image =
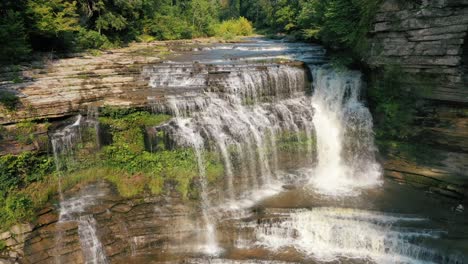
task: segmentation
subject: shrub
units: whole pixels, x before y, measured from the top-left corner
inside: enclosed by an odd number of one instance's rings
[[[7,109],[11,111],[12,110],[16,109],[17,106],[19,102],[19,98],[13,93],[8,91],[0,91],[0,103]]]
[[[412,136],[414,136],[416,132],[412,125],[414,124],[416,118],[415,114],[422,103],[418,99],[419,95],[426,92],[433,84],[430,83],[431,78],[403,72],[400,67],[394,65],[379,69],[373,69],[371,76],[371,86],[368,90],[370,106],[374,116],[376,125],[376,137],[379,139],[407,139]]]
[[[241,18],[224,21],[220,24],[215,26],[215,35],[219,37],[222,37],[226,39],[231,39],[237,36],[247,36],[252,35],[254,31],[251,22],[249,22],[246,18],[242,17],[239,17]]]
[[[32,218],[34,214],[33,205],[32,201],[28,195],[17,193],[13,193],[15,194],[10,194],[7,198],[5,202],[5,212],[7,213],[8,219],[19,221],[24,220],[28,220]]]
[[[175,16],[163,15],[158,15],[153,19],[151,23],[148,24],[146,29],[147,33],[155,37],[160,40],[164,40],[187,39],[192,38],[193,33],[194,31],[193,27],[189,25],[186,21]]]
[[[51,158],[31,152],[24,152],[17,156],[11,155],[7,155],[0,157],[0,192],[4,197],[13,190],[17,190],[30,183],[43,180],[45,176],[54,170],[54,164]]]
[[[36,130],[36,125],[34,122],[30,121],[22,121],[16,125],[15,133],[15,137],[18,142],[24,145],[31,144],[34,139],[34,133]]]
[[[81,28],[78,32],[76,38],[77,45],[79,49],[85,50],[90,49],[94,49],[107,48],[111,46],[110,42],[107,38],[106,36],[102,35],[98,32],[96,31],[83,29]]]

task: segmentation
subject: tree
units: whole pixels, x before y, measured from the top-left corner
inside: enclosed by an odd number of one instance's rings
[[[27,12],[33,22],[33,30],[35,30],[41,34],[47,35],[58,36],[65,32],[79,31],[78,19],[78,15],[76,12],[76,1],[56,0],[32,0],[28,2],[28,7]]]
[[[10,10],[0,16],[0,62],[5,62],[12,63],[20,61],[26,58],[26,57],[31,51],[27,34],[24,25],[24,21],[20,13]]]

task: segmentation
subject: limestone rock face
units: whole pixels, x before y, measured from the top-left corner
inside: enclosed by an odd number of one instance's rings
[[[166,250],[171,247],[183,249],[181,245],[190,246],[190,241],[197,241],[194,232],[196,223],[193,219],[197,214],[197,207],[176,197],[165,196],[157,197],[140,197],[129,199],[123,198],[115,194],[111,186],[103,181],[84,188],[85,192],[79,191],[66,194],[67,199],[78,199],[84,195],[93,197],[93,202],[81,210],[76,217],[66,221],[59,219],[59,208],[51,206],[42,210],[34,224],[20,224],[11,228],[9,232],[0,234],[0,241],[5,241],[7,248],[6,255],[0,255],[0,263],[70,263],[79,264],[91,261],[84,251],[89,250],[83,240],[89,239],[80,222],[83,217],[89,217],[94,219],[96,237],[102,245],[108,263],[132,263],[133,256]],[[131,262],[126,262],[127,258]]]
[[[372,68],[387,65],[399,65],[404,72],[420,76],[427,85],[426,90],[421,96],[427,104],[417,115],[417,123],[413,128],[418,136],[411,143],[429,145],[428,151],[438,159],[425,163],[416,159],[396,153],[391,154],[384,163],[387,176],[399,180],[432,188],[431,190],[458,199],[463,199],[468,185],[467,163],[468,153],[468,0],[412,1],[384,0],[372,24],[372,30],[369,36],[371,45],[367,62]],[[409,79],[404,89],[414,89],[415,85]],[[455,185],[464,188],[451,188]]]
[[[411,1],[385,0],[374,20],[370,36],[371,42],[371,48],[368,61],[371,66],[378,66],[389,64],[399,64],[405,72],[418,73],[431,78],[432,85],[429,92],[424,96],[430,99],[468,103],[468,0],[422,1]]]
[[[157,57],[162,44],[154,44],[137,44],[127,48],[108,52],[99,56],[84,56],[64,59],[45,61],[39,66],[33,65],[18,72],[23,82],[15,83],[8,81],[9,69],[4,69],[0,74],[1,79],[0,90],[6,90],[14,92],[20,99],[20,105],[16,111],[9,111],[0,108],[0,123],[13,123],[26,118],[49,118],[67,116],[78,112],[93,103],[119,105],[141,105],[139,93],[147,88],[147,83],[140,75],[141,69],[146,65],[157,62],[161,59]]]

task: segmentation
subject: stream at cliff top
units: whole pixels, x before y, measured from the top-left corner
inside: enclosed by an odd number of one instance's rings
[[[200,203],[196,207],[197,213],[180,221],[187,224],[189,236],[182,238],[175,230],[161,247],[139,248],[138,237],[129,238],[132,254],[118,259],[106,258],[106,245],[99,240],[99,220],[88,214],[83,214],[85,204],[99,203],[99,191],[94,190],[80,196],[63,200],[60,221],[78,220],[82,249],[87,263],[361,263],[468,263],[468,212],[454,210],[459,203],[412,187],[384,179],[381,168],[376,159],[376,149],[373,141],[372,116],[362,100],[362,80],[360,72],[350,71],[337,72],[326,65],[325,49],[316,45],[254,39],[248,43],[227,44],[198,47],[193,51],[170,57],[167,61],[147,68],[143,73],[154,91],[167,91],[166,97],[148,96],[148,102],[155,113],[167,112],[175,117],[167,124],[154,128],[155,133],[162,131],[178,146],[193,148],[197,158],[199,171]],[[203,155],[206,150],[215,150],[224,164],[224,179],[217,186],[209,186],[205,171]],[[277,140],[292,133],[301,136],[304,143],[303,150],[298,156],[283,150]],[[65,133],[64,153],[72,144],[71,140],[78,137]],[[59,149],[60,130],[54,144],[54,150]]]

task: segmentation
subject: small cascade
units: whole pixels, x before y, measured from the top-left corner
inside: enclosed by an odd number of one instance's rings
[[[208,198],[208,185],[206,177],[205,165],[203,153],[203,140],[199,133],[196,132],[191,126],[190,119],[184,119],[180,117],[177,108],[175,108],[176,122],[179,129],[179,140],[183,141],[188,146],[192,147],[195,153],[198,165],[199,173],[199,179],[201,190],[201,198],[202,216],[205,227],[205,237],[204,242],[199,249],[203,252],[209,255],[215,255],[219,254],[221,250],[217,244],[216,233],[214,225],[208,211],[210,207],[210,202]]]
[[[89,186],[81,190],[80,194],[75,197],[68,198],[61,201],[59,220],[59,224],[67,222],[74,221],[78,223],[78,234],[85,263],[90,264],[103,264],[108,263],[103,246],[97,234],[97,223],[92,214],[85,214],[87,208],[96,204],[97,200],[102,194],[99,186]]]
[[[429,223],[428,219],[405,215],[398,215],[354,209],[340,208],[329,208],[323,207],[310,210],[298,210],[287,213],[279,214],[276,220],[267,220],[254,227],[255,238],[257,245],[268,248],[275,251],[279,249],[292,247],[306,255],[311,256],[321,262],[331,262],[346,258],[355,259],[369,259],[378,263],[464,263],[458,254],[447,255],[447,252],[440,252],[430,247],[431,243],[445,234],[445,232],[433,229],[415,228],[415,224]]]
[[[103,247],[97,235],[97,224],[95,219],[90,215],[86,215],[80,217],[78,221],[79,225],[78,230],[82,249],[85,260],[87,264],[103,264],[108,263]]]
[[[60,207],[60,212],[58,225],[70,221],[74,221],[78,222],[78,232],[84,258],[87,264],[98,264],[107,263],[107,259],[102,245],[97,235],[97,230],[96,221],[92,215],[82,215],[85,211],[86,207],[93,205],[98,194],[88,194],[85,192],[77,198],[73,198],[65,199],[62,188],[63,172],[73,168],[78,165],[75,156],[76,152],[80,150],[78,144],[86,142],[93,141],[93,152],[100,147],[99,136],[98,108],[90,108],[86,117],[78,115],[73,123],[62,128],[54,132],[51,137],[54,158],[59,177],[58,181],[59,185]],[[60,231],[56,238],[57,247],[63,246],[62,238],[63,234]],[[61,259],[59,255],[56,259],[56,263],[61,263]]]
[[[290,132],[296,135],[304,133],[308,142],[312,142],[314,137],[312,123],[314,111],[306,91],[308,86],[306,69],[300,67],[274,64],[250,65],[211,65],[179,63],[168,65],[158,65],[146,70],[145,74],[150,77],[150,83],[156,90],[180,91],[179,95],[168,95],[165,101],[159,101],[154,97],[148,98],[155,112],[167,112],[177,117],[175,121],[171,122],[163,128],[169,136],[176,145],[194,147],[194,137],[201,149],[216,150],[223,162],[225,174],[224,187],[219,195],[225,203],[235,203],[237,199],[245,198],[252,191],[283,184],[278,180],[279,160],[277,141],[284,133]],[[311,144],[308,148],[309,156],[313,156],[314,149]],[[175,74],[167,75],[173,69]],[[187,133],[187,127],[190,127],[191,133]],[[196,91],[203,89],[202,93]]]
[[[55,164],[58,171],[60,171],[65,167],[65,163],[69,160],[73,158],[73,152],[76,144],[82,140],[81,135],[81,127],[83,120],[83,115],[78,115],[73,123],[59,130],[54,132],[51,137],[51,141],[52,145]]]
[[[324,67],[312,68],[314,93],[312,99],[312,104],[315,110],[313,124],[316,129],[317,145],[317,155],[318,163],[310,180],[313,186],[320,192],[327,195],[349,195],[356,194],[356,187],[360,188],[374,186],[381,183],[381,169],[374,156],[376,149],[374,145],[372,125],[372,117],[369,111],[359,100],[361,85],[361,78],[359,73],[350,71],[340,72]]]

